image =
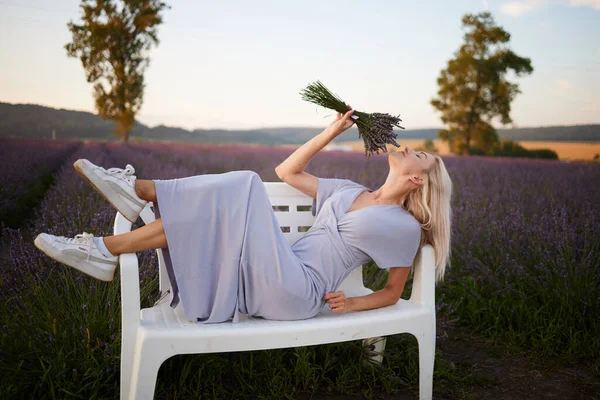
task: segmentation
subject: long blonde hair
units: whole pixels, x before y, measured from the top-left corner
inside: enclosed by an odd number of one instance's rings
[[[402,205],[408,211],[421,223],[421,240],[419,250],[426,244],[432,245],[435,255],[435,281],[439,282],[443,280],[447,264],[450,265],[451,250],[450,246],[452,213],[451,206],[451,198],[453,190],[453,184],[442,159],[437,155],[433,154],[435,162],[429,171],[424,171],[424,184],[407,194]],[[411,270],[415,268],[413,263]]]

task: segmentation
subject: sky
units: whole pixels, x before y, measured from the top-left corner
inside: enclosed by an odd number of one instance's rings
[[[158,30],[159,44],[149,52],[150,63],[145,73],[144,101],[136,119],[150,126],[164,125],[189,129],[249,129],[265,127],[298,126],[325,127],[334,119],[332,111],[302,100],[299,92],[309,84],[319,80],[344,101],[360,111],[399,114],[405,129],[441,128],[440,114],[429,102],[438,95],[437,77],[464,42],[462,15],[490,11],[496,23],[512,34],[508,45],[518,56],[530,58],[535,72],[518,77],[509,72],[505,78],[519,85],[521,92],[510,105],[513,124],[503,125],[496,118],[491,123],[497,128],[550,126],[600,123],[600,0],[526,0],[522,1],[460,0],[385,1],[381,0],[224,1],[164,0],[170,5]],[[0,0],[0,101],[41,105],[96,113],[92,92],[93,84],[87,82],[80,59],[68,57],[64,46],[73,39],[66,23],[80,21],[79,0]]]

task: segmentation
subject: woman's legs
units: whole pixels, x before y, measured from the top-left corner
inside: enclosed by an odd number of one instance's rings
[[[162,218],[159,218],[154,221],[142,227],[126,233],[117,235],[103,237],[105,246],[114,255],[118,255],[122,253],[131,253],[144,250],[162,248],[167,248],[166,236],[163,227]],[[155,186],[153,180],[144,180],[136,179],[134,187],[137,195],[142,199],[148,201],[157,202]]]
[[[127,233],[116,235],[103,237],[105,245],[111,254],[116,255],[123,253],[131,253],[150,249],[167,248],[167,243],[166,236],[163,227],[162,218],[159,218],[154,221],[144,226]]]

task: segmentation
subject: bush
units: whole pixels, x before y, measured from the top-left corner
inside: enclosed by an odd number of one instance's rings
[[[470,147],[469,150],[469,155],[486,155],[485,151],[481,148],[477,147]]]
[[[538,149],[528,150],[523,147],[515,141],[509,140],[502,140],[493,150],[493,156],[516,157],[543,158],[546,159],[554,159],[558,160],[558,156],[555,151],[548,149]]]

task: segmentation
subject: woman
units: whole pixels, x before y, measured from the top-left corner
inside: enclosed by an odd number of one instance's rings
[[[97,238],[86,232],[71,238],[40,233],[35,240],[36,246],[52,258],[99,279],[112,281],[119,254],[152,249],[165,249],[172,287],[178,289],[185,315],[191,320],[203,323],[225,322],[229,319],[238,322],[240,313],[268,319],[287,320],[305,319],[315,316],[327,302],[333,312],[358,311],[390,305],[398,301],[419,248],[426,243],[433,244],[436,256],[436,280],[442,280],[449,255],[452,184],[440,156],[406,149],[388,154],[390,171],[384,184],[376,191],[348,179],[318,178],[303,171],[312,157],[334,138],[352,126],[351,110],[343,116],[339,113],[324,131],[300,147],[275,169],[277,174],[284,182],[313,197],[313,225],[303,236],[290,246],[283,235],[263,183],[257,173],[247,170],[166,180],[136,180],[133,167],[104,169],[86,160],[78,160],[74,165],[77,171],[122,214],[133,223],[148,201],[152,201],[157,220],[129,233]],[[389,277],[385,288],[370,295],[347,298],[335,290],[353,269],[372,260],[382,269],[389,269]]]

